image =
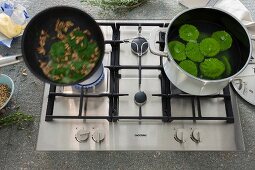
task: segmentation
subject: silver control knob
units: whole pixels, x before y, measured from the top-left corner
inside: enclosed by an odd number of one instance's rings
[[[95,142],[99,143],[103,141],[105,137],[105,134],[103,130],[97,130],[92,134],[92,138]]]
[[[174,137],[177,142],[182,143],[186,142],[187,136],[187,131],[186,133],[185,129],[177,129],[175,135],[175,137]]]
[[[201,132],[197,129],[196,129],[192,132],[191,137],[191,138],[194,142],[199,143],[201,142]]]
[[[89,137],[90,132],[84,129],[80,129],[75,135],[76,140],[79,142],[85,142]]]

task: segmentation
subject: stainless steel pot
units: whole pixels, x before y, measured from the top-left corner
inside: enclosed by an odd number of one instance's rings
[[[230,81],[245,69],[249,62],[251,57],[252,51],[252,47],[251,38],[246,29],[235,17],[228,13],[219,9],[213,8],[193,8],[185,11],[179,14],[174,18],[171,21],[168,28],[158,28],[152,32],[150,43],[150,49],[152,53],[160,56],[167,57],[164,63],[164,70],[170,81],[177,87],[181,90],[187,93],[195,95],[207,95],[219,93],[219,91],[229,84]],[[213,80],[207,80],[196,77],[188,73],[181,68],[174,60],[169,51],[168,46],[168,42],[173,40],[171,35],[175,29],[179,28],[183,24],[191,23],[194,21],[203,21],[220,25],[235,38],[239,51],[238,60],[234,63],[236,64],[234,73],[229,77],[223,79]],[[159,32],[166,32],[165,41],[165,51],[163,52],[158,50],[155,45],[156,40],[155,40]],[[207,29],[210,29],[210,24]]]

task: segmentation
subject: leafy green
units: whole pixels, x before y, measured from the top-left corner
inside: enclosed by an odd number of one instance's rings
[[[225,69],[225,65],[219,60],[215,58],[208,58],[210,59],[205,59],[204,62],[200,63],[200,69],[201,73],[204,78],[212,79],[216,79],[218,78],[224,73]]]
[[[195,42],[199,36],[199,32],[197,28],[194,26],[189,24],[185,24],[181,26],[179,30],[179,34],[180,38],[186,41],[191,41]]]
[[[186,56],[191,60],[195,62],[202,62],[204,59],[204,55],[200,52],[199,45],[198,43],[192,42],[188,42],[186,46]]]
[[[66,35],[64,40],[56,42],[51,45],[50,51],[50,55],[51,59],[47,66],[50,70],[48,76],[53,80],[60,83],[73,83],[80,80],[85,77],[86,71],[83,67],[84,65],[88,66],[92,61],[91,65],[96,62],[92,57],[97,57],[99,51],[96,52],[96,48],[98,47],[97,43],[89,38],[84,32],[76,28],[76,29]],[[88,69],[92,69],[87,67],[86,67]]]
[[[185,60],[181,62],[180,62],[179,66],[184,70],[190,74],[194,76],[197,76],[198,74],[197,66],[196,65],[193,61],[189,60]]]
[[[84,39],[78,44],[76,44],[76,38],[72,38],[70,34],[67,37],[67,41],[70,47],[75,51],[77,51],[77,52],[86,48],[88,44],[88,38],[82,31],[78,30],[74,31],[73,32],[73,36],[76,37],[84,37]],[[83,44],[81,47],[82,42]]]
[[[228,33],[225,31],[216,31],[218,32],[214,32],[212,35],[213,38],[219,42],[220,46],[220,50],[222,51],[226,50],[230,48],[232,44],[232,38],[229,33]]]
[[[80,56],[85,60],[87,60],[91,57],[92,53],[93,55],[97,46],[97,44],[95,43],[90,43],[89,47],[88,45],[87,48],[82,48],[77,51],[79,56]]]
[[[104,9],[110,9],[127,8],[133,8],[146,2],[148,0],[81,0],[81,2],[87,2],[91,4],[92,5],[98,6]]]
[[[70,73],[66,70],[69,70],[68,66],[64,66],[66,67],[59,67],[61,68],[55,67],[53,67],[53,68],[50,72],[51,75],[59,75],[57,76],[61,75],[68,76],[68,73]]]
[[[168,46],[171,54],[174,59],[178,61],[181,61],[186,59],[185,50],[185,45],[182,43],[178,41],[172,41],[168,43]]]
[[[213,38],[206,38],[202,40],[200,44],[200,50],[203,55],[210,57],[212,57],[218,54],[220,50],[220,44]]]
[[[50,50],[50,54],[52,59],[55,60],[59,57],[63,57],[65,53],[65,46],[64,42],[60,41],[58,42],[56,42],[52,44]]]
[[[15,124],[19,126],[20,126],[25,123],[28,122],[30,122],[34,120],[34,119],[32,115],[28,115],[24,113],[20,112],[17,112],[13,113],[9,115],[4,117],[0,117],[0,129],[1,127],[10,126]]]
[[[225,66],[225,75],[226,77],[230,76],[232,72],[232,68],[230,63],[229,60],[229,56],[222,56],[218,58],[223,62],[223,63]]]

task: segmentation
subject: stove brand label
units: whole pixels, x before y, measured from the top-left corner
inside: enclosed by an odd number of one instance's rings
[[[143,137],[148,135],[146,134],[135,134],[134,136],[139,137]]]

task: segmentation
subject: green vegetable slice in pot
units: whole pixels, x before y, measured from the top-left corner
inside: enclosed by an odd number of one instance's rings
[[[231,75],[232,71],[232,69],[231,65],[229,61],[229,56],[222,56],[218,58],[223,62],[223,63],[225,66],[225,75],[226,77]]]
[[[219,42],[220,46],[220,50],[223,51],[224,51],[230,48],[232,44],[232,37],[225,31],[216,31],[218,32],[214,32],[212,35],[213,38]]]
[[[181,68],[190,74],[194,76],[197,76],[198,74],[198,70],[196,65],[193,61],[189,60],[185,60],[181,62],[180,61],[179,65]]]
[[[203,39],[200,43],[200,50],[203,55],[210,57],[212,57],[218,54],[220,50],[220,44],[213,38],[207,38]]]
[[[198,43],[192,42],[188,42],[186,46],[185,52],[186,50],[186,56],[191,60],[195,62],[202,62],[204,59],[204,55],[200,52],[199,45]]]
[[[185,45],[182,43],[178,41],[172,41],[168,43],[168,46],[171,54],[174,59],[178,61],[182,61],[186,59],[185,50]]]
[[[201,63],[200,64],[200,71],[203,77],[210,79],[216,79],[218,78],[224,73],[225,69],[225,65],[221,61],[216,58],[208,58],[210,59],[205,59],[205,61]]]
[[[199,32],[197,28],[194,26],[189,24],[185,24],[181,26],[179,30],[179,34],[180,38],[186,41],[191,41],[195,42],[199,36]]]

